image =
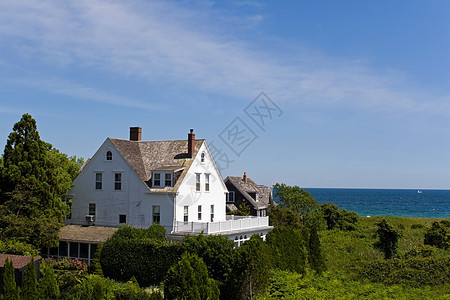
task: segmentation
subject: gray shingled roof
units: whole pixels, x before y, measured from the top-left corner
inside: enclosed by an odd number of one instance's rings
[[[114,227],[92,226],[72,225],[67,225],[60,228],[59,233],[59,237],[60,241],[74,241],[81,242],[102,243],[111,237],[118,229]]]
[[[257,185],[251,178],[247,178],[247,183],[244,182],[242,177],[229,176],[225,179],[225,183],[228,179],[236,188],[241,191],[244,196],[255,208],[259,208],[268,207],[272,204],[272,195],[271,190],[269,187],[262,185]],[[258,201],[251,197],[249,193],[258,193]]]
[[[145,182],[151,191],[156,192],[176,192],[187,171],[194,160],[188,157],[187,151],[188,147],[188,140],[158,141],[133,141],[109,138],[123,157],[127,160],[130,165],[136,172],[144,183]],[[174,187],[155,188],[151,188],[151,181],[152,171],[164,169],[166,170],[184,168]],[[195,157],[205,139],[195,139],[195,150],[192,157]]]

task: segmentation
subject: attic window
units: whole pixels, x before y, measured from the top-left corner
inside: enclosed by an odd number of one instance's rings
[[[112,152],[111,151],[107,151],[106,154],[106,160],[111,161],[112,159]]]
[[[155,186],[160,186],[161,184],[161,174],[159,173],[154,173],[153,184]]]
[[[206,153],[202,152],[201,157],[201,162],[203,163],[205,160],[205,154]]]

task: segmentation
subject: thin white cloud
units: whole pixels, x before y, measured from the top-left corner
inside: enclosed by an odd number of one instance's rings
[[[142,78],[153,83],[178,83],[183,85],[216,92],[225,95],[237,95],[249,99],[263,89],[281,101],[318,105],[326,105],[336,103],[372,109],[390,109],[449,113],[448,96],[436,95],[408,84],[403,75],[376,73],[359,62],[338,60],[306,51],[296,54],[269,51],[241,40],[236,40],[230,32],[210,24],[211,19],[217,12],[208,13],[180,7],[170,2],[136,1],[114,1],[84,0],[73,2],[23,0],[19,1],[3,1],[0,5],[0,43],[5,43],[29,59],[35,58],[66,67],[96,68]],[[109,101],[120,104],[122,99],[115,100],[89,89],[79,88],[69,88],[58,92],[85,97],[98,101]],[[256,21],[263,22],[262,16],[257,15]]]

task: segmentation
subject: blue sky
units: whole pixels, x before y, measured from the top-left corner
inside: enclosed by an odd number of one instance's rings
[[[4,148],[8,135],[23,113],[30,113],[37,121],[41,138],[69,155],[91,157],[107,137],[128,139],[130,125],[143,127],[143,140],[185,139],[190,128],[194,128],[197,138],[204,138],[232,162],[222,164],[222,175],[241,175],[244,171],[260,184],[278,182],[305,187],[425,188],[450,188],[450,62],[450,1],[226,1],[45,1],[17,0],[0,2],[0,148]],[[230,149],[229,133],[237,117],[253,138],[237,154]],[[266,113],[262,128],[245,113],[246,106],[257,107],[261,91],[271,99],[265,102],[279,108],[270,115]]]

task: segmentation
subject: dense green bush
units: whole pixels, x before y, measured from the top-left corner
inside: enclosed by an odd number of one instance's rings
[[[22,300],[37,300],[38,298],[37,285],[37,280],[36,269],[34,260],[33,256],[29,263],[27,263],[25,270],[21,292],[21,296],[20,294]]]
[[[405,284],[413,286],[438,285],[448,283],[450,282],[450,255],[440,257],[427,257],[425,258],[419,257],[407,259],[380,260],[369,262],[363,262],[353,269],[356,271],[357,276],[361,276],[371,281],[387,284]]]
[[[181,254],[181,247],[176,244],[170,244],[167,242],[161,242],[151,239],[141,239],[113,238],[104,243],[100,258],[101,265],[104,276],[124,282],[129,280],[134,275],[141,286],[146,286],[158,284],[164,280],[164,277],[171,265],[178,260]]]
[[[219,281],[220,285],[226,283],[231,275],[236,257],[236,249],[234,249],[234,243],[226,237],[218,235],[212,235],[206,236],[202,234],[196,236],[186,236],[183,240],[182,247],[183,251],[196,255],[201,258],[207,266],[209,275],[214,279]]]
[[[4,268],[2,276],[2,284],[1,288],[3,296],[3,299],[13,300],[15,299],[19,300],[19,295],[20,289],[17,285],[15,279],[15,274],[12,261],[10,261],[7,257],[4,264]]]
[[[398,247],[398,242],[401,235],[399,232],[384,219],[375,225],[377,225],[376,235],[379,239],[374,243],[374,247],[384,253],[385,259],[389,259],[397,255]]]
[[[326,203],[320,205],[320,209],[327,224],[328,231],[336,228],[343,230],[351,231],[356,229],[356,225],[358,221],[358,215],[354,212],[348,211],[344,209],[340,210],[336,204]]]
[[[219,299],[219,290],[213,278],[209,278],[207,268],[203,260],[194,254],[184,253],[179,261],[172,266],[167,273],[167,277],[164,283],[164,294],[167,299],[190,299],[194,300]]]
[[[276,227],[270,231],[267,236],[266,241],[270,249],[270,253],[273,259],[274,265],[277,269],[301,273],[305,273],[307,250],[306,251],[307,233],[301,231],[292,227]]]
[[[450,247],[450,223],[447,221],[443,221],[439,222],[434,222],[431,227],[431,228],[427,230],[427,231],[424,238],[424,244],[446,249]]]

